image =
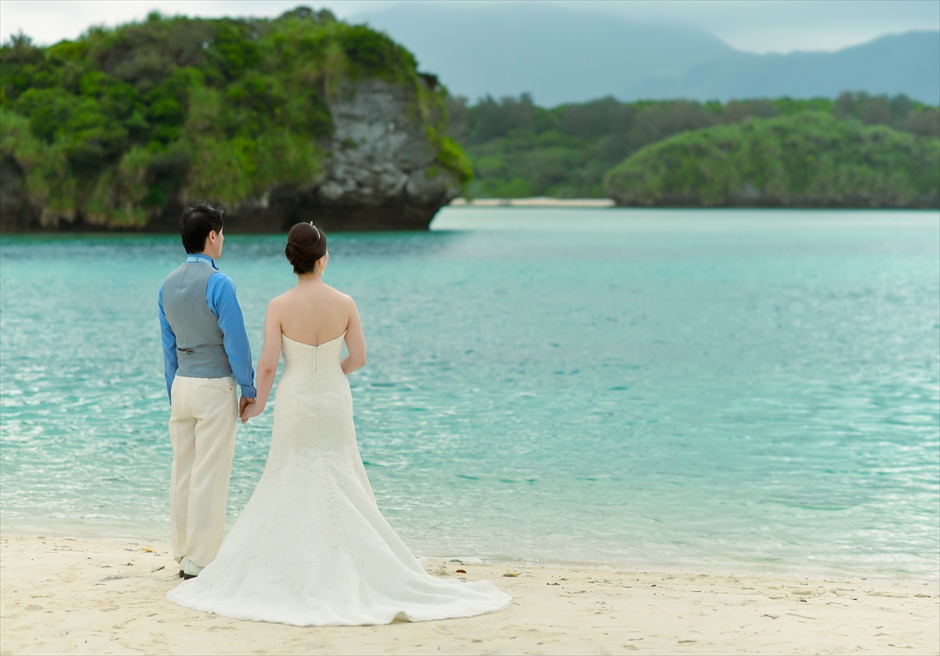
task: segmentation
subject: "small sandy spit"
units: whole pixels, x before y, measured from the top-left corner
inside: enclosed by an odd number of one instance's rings
[[[453,207],[524,207],[547,208],[605,208],[614,207],[615,203],[610,199],[585,198],[577,199],[569,199],[546,197],[532,197],[528,198],[496,199],[475,199],[469,200],[462,198],[454,199],[449,205]]]
[[[0,654],[14,654],[642,654],[940,654],[940,585],[935,581],[819,578],[642,571],[497,563],[481,564],[433,561],[428,568],[433,574],[470,580],[490,578],[514,597],[514,605],[506,611],[474,618],[426,623],[397,622],[389,626],[304,628],[224,618],[179,608],[164,597],[180,580],[166,544],[127,541],[5,536],[0,537]]]

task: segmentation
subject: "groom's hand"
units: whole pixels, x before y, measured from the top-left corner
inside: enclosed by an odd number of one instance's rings
[[[240,398],[239,409],[239,416],[242,420],[243,423],[247,422],[247,418],[244,417],[245,411],[248,406],[257,402],[255,398],[247,398],[243,396]]]
[[[250,419],[258,416],[263,412],[264,408],[263,404],[259,403],[254,399],[247,399],[247,403],[245,404],[244,408],[240,414],[240,418],[243,424],[246,423]]]

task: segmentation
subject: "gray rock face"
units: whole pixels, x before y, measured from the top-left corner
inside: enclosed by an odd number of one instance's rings
[[[389,200],[406,200],[404,193],[415,172],[425,170],[434,160],[434,155],[417,125],[406,120],[408,108],[398,90],[378,81],[371,81],[354,89],[347,89],[343,100],[332,103],[331,108],[335,130],[331,157],[320,183],[318,196],[324,205],[351,205],[378,206]]]
[[[373,79],[344,87],[329,104],[335,130],[323,171],[311,189],[281,191],[278,202],[269,206],[276,212],[282,230],[299,221],[313,220],[327,229],[360,230],[426,229],[437,210],[459,194],[460,186],[456,176],[440,166],[435,149],[429,141],[415,101],[407,89],[384,81]],[[239,207],[239,218],[245,212]],[[255,221],[247,220],[246,228]]]
[[[237,207],[226,207],[226,226],[230,232],[281,232],[300,221],[313,221],[327,230],[403,230],[426,229],[438,210],[460,193],[459,177],[439,164],[435,146],[429,141],[418,103],[410,89],[377,78],[345,84],[329,103],[335,130],[320,174],[308,188],[281,187],[267,190],[260,197],[248,199]],[[5,231],[37,229],[102,230],[103,226],[90,226],[80,212],[71,220],[66,216],[55,222],[40,221],[29,205],[21,171],[12,162],[3,164],[0,227]],[[164,207],[152,214],[143,229],[156,232],[175,232],[184,202],[174,197]]]

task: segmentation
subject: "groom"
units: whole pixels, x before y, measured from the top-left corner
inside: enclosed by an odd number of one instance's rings
[[[214,559],[222,542],[227,499],[238,417],[248,405],[255,402],[256,392],[248,338],[232,280],[216,268],[215,260],[221,258],[224,240],[222,218],[223,211],[204,201],[184,210],[181,219],[181,237],[187,256],[186,261],[168,275],[160,289],[158,300],[167,389],[171,405],[169,428],[173,454],[171,477],[170,504],[174,556],[179,563],[181,578],[192,578]],[[235,387],[237,382],[243,397],[238,402]]]

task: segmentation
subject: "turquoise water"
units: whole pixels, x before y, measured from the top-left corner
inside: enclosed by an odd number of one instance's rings
[[[369,364],[351,378],[361,450],[381,507],[392,524],[418,554],[719,569],[808,571],[937,577],[940,571],[940,216],[935,212],[809,212],[484,209],[454,208],[442,211],[429,233],[331,234],[329,281],[358,299],[369,348]],[[160,281],[183,257],[177,236],[5,236],[0,245],[0,408],[2,415],[0,518],[3,532],[167,538],[170,452],[155,301]],[[257,360],[265,303],[295,281],[283,256],[283,236],[230,236],[220,266],[235,279]],[[271,413],[240,429],[228,509],[232,520],[247,501],[265,463]]]

